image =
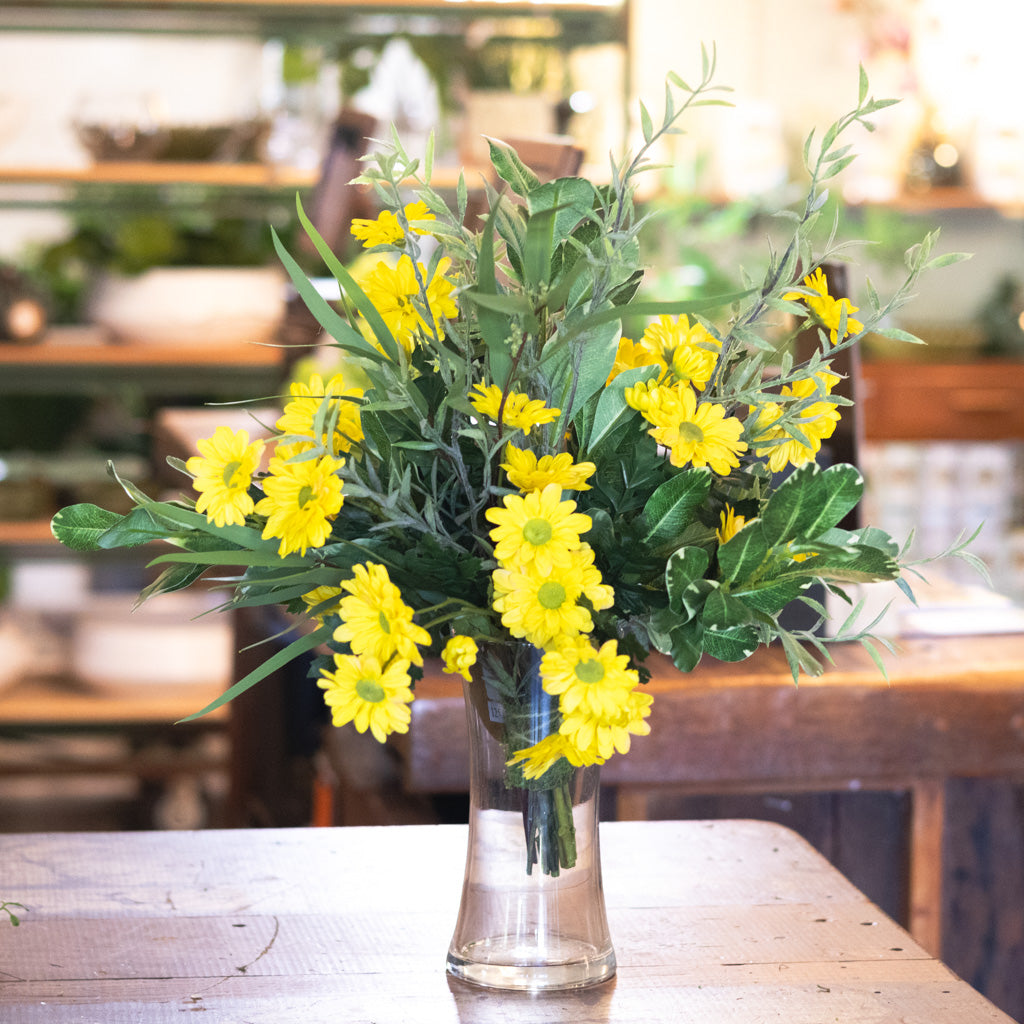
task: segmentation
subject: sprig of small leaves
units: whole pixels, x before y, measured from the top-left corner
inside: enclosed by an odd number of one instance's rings
[[[21,922],[19,917],[12,908],[17,908],[24,911],[29,909],[23,904],[12,901],[0,900],[0,913],[5,913],[7,916],[11,925],[17,927]]]

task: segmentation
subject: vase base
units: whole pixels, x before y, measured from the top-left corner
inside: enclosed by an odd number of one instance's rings
[[[459,953],[453,950],[448,953],[447,970],[451,976],[475,985],[489,988],[537,992],[575,989],[592,986],[610,980],[616,972],[616,962],[613,950],[600,951],[580,944],[581,949],[570,958],[552,963],[496,962],[488,942],[485,940]]]

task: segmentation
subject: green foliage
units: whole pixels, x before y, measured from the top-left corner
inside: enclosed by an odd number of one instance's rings
[[[128,546],[163,538],[176,548],[153,559],[164,573],[143,597],[185,586],[216,565],[238,574],[219,578],[230,594],[224,607],[277,604],[300,611],[300,598],[317,586],[340,586],[366,560],[384,565],[438,648],[452,630],[484,641],[509,639],[493,603],[490,575],[496,564],[485,512],[514,490],[501,466],[510,441],[541,456],[565,453],[595,470],[574,499],[593,524],[586,535],[603,581],[615,590],[615,607],[594,612],[594,640],[616,639],[638,670],[651,648],[664,653],[683,671],[705,656],[728,661],[744,659],[760,644],[779,640],[795,674],[820,670],[823,643],[811,633],[786,630],[778,616],[795,600],[818,610],[809,587],[899,578],[902,561],[893,540],[876,529],[844,530],[839,524],[860,498],[863,482],[854,467],[803,465],[780,482],[766,464],[781,435],[809,447],[808,424],[845,402],[822,383],[835,355],[884,323],[907,296],[919,274],[957,258],[934,255],[934,234],[907,252],[907,282],[886,301],[869,285],[856,333],[844,307],[832,326],[814,319],[804,277],[842,254],[832,235],[817,238],[829,181],[854,157],[842,135],[889,104],[870,98],[862,75],[856,108],[804,147],[809,183],[803,208],[784,213],[791,237],[781,251],[770,250],[763,278],[716,297],[655,303],[638,300],[644,222],[633,203],[635,180],[688,109],[723,102],[713,80],[714,54],[702,51],[701,77],[693,87],[670,75],[661,118],[641,107],[642,146],[611,166],[608,186],[573,177],[542,183],[507,144],[491,141],[491,160],[501,189],[488,185],[488,208],[481,225],[466,224],[467,188],[460,181],[452,204],[430,186],[431,148],[422,163],[405,152],[399,139],[368,160],[360,179],[398,219],[404,238],[377,248],[411,259],[420,291],[410,301],[422,318],[415,346],[405,348],[396,325],[299,212],[299,218],[344,296],[338,305],[322,299],[280,237],[273,240],[285,269],[343,359],[369,382],[359,402],[364,435],[340,471],[346,501],[325,544],[282,556],[258,514],[243,525],[216,527],[187,500],[157,503],[122,481],[137,509],[121,518],[88,505],[64,510],[53,520],[54,535],[77,551]],[[625,389],[656,382],[659,365],[615,369],[623,323],[661,315],[686,315],[709,331],[719,356],[696,401],[716,404],[742,425],[745,451],[727,473],[669,458]],[[473,408],[474,387],[497,385],[504,404],[516,392],[557,411],[556,419],[521,433]],[[216,702],[223,703],[287,661],[332,640],[336,614],[313,615],[313,630],[281,648]],[[765,339],[781,311],[797,315],[794,330],[818,326],[821,346],[799,365]],[[427,285],[438,269],[458,284],[459,315],[434,323]],[[431,211],[426,228],[440,246],[429,259],[405,212],[410,189]],[[745,517],[745,525],[728,538],[718,532],[726,509]],[[703,311],[732,310],[722,330],[701,319]],[[776,409],[775,436],[762,433],[758,412]],[[313,434],[329,428],[330,402],[324,401]],[[838,638],[871,639],[850,622]],[[303,458],[329,454],[319,442]]]
[[[17,927],[20,923],[20,918],[14,913],[13,908],[17,908],[21,910],[29,909],[20,903],[11,901],[0,900],[0,914],[5,912],[11,925]]]

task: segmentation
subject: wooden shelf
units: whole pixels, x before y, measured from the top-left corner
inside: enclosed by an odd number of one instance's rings
[[[971,188],[960,186],[956,187],[937,187],[924,192],[903,192],[889,200],[874,202],[867,200],[855,205],[868,206],[873,205],[890,208],[907,213],[928,213],[940,210],[987,210],[998,209],[995,205]]]
[[[14,0],[0,6],[0,30],[46,30],[123,32],[206,33],[265,36],[279,34],[292,37],[298,31],[318,30],[334,39],[342,37],[355,18],[384,14],[433,17],[453,30],[461,30],[465,21],[476,18],[552,17],[572,29],[573,38],[620,40],[626,0],[555,0],[546,3],[533,0]],[[394,33],[394,28],[382,22],[381,33]]]
[[[200,341],[187,340],[175,345],[117,343],[104,340],[102,333],[93,328],[56,328],[39,343],[20,345],[0,345],[0,367],[37,367],[48,370],[60,367],[94,367],[110,369],[159,366],[273,368],[283,364],[283,350],[275,346],[245,343],[211,344]]]
[[[1024,361],[984,360],[962,363],[937,363],[879,360],[863,363],[861,370],[862,395],[860,409],[866,439],[872,441],[978,440],[1017,441],[1024,439],[1024,406],[1020,403],[1024,389]]]
[[[80,167],[0,166],[0,184],[88,185],[93,184],[143,185],[188,184],[228,188],[247,188],[278,189],[312,187],[318,179],[318,172],[291,168],[282,168],[260,163],[106,161]]]
[[[122,723],[168,725],[200,710],[219,695],[220,689],[188,685],[177,687],[139,685],[138,692],[130,695],[111,695],[65,678],[38,678],[21,680],[0,693],[0,719],[7,725],[45,724],[49,726],[73,726]],[[225,705],[196,721],[203,722],[222,722],[229,716],[229,708]]]
[[[57,542],[50,531],[50,519],[40,519],[36,520],[24,520],[0,521],[0,545],[16,546],[44,544],[57,546]]]
[[[253,189],[270,191],[313,188],[317,183],[320,172],[289,168],[276,168],[265,164],[193,163],[174,162],[112,161],[81,167],[0,166],[0,186],[72,186],[113,185],[136,186],[184,185],[231,189]],[[447,189],[456,187],[460,173],[464,172],[467,184],[471,188],[478,184],[485,168],[434,167],[430,183],[436,188]]]

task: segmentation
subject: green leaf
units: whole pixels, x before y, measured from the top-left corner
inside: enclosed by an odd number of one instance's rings
[[[649,530],[643,543],[652,549],[656,549],[677,539],[693,521],[697,511],[705,501],[710,488],[711,474],[706,468],[686,470],[676,474],[657,488],[648,500],[643,513]]]
[[[695,618],[687,622],[676,625],[669,631],[669,644],[667,652],[671,658],[675,667],[684,672],[692,671],[697,665],[702,657],[703,649],[704,629],[703,624],[699,618]]]
[[[232,549],[174,552],[160,555],[151,560],[150,565],[187,563],[188,564],[210,566],[230,566],[300,568],[308,567],[309,563],[306,558],[296,555],[279,556],[275,550],[253,551],[236,548]]]
[[[562,410],[561,423],[569,423],[591,397],[604,387],[615,361],[621,331],[616,323],[607,323],[590,331],[585,338],[576,337],[570,347],[552,346],[543,358],[541,365],[542,371],[551,384],[558,407]]]
[[[765,615],[774,616],[801,594],[810,585],[806,576],[771,580],[733,590],[733,595],[741,600],[750,608]]]
[[[837,465],[823,471],[814,463],[809,463],[795,470],[774,492],[762,511],[761,526],[767,544],[772,547],[797,539],[812,539],[837,524],[859,501],[863,488],[863,479],[855,466]]]
[[[701,617],[704,606],[710,594],[720,589],[717,581],[700,578],[691,583],[682,593],[682,599],[683,611],[688,619]]]
[[[769,551],[759,519],[747,524],[723,545],[718,549],[718,562],[723,580],[729,583],[746,580],[764,563]]]
[[[672,301],[638,301],[615,305],[587,315],[575,324],[576,333],[582,333],[599,324],[635,317],[656,317],[664,314],[671,315],[690,314],[727,307],[754,294],[757,289],[746,290],[697,299]]]
[[[547,209],[531,215],[527,223],[523,255],[523,273],[525,286],[531,293],[536,293],[549,283],[552,252],[558,243],[555,228],[557,213],[556,209]]]
[[[320,325],[341,348],[355,355],[365,357],[377,362],[385,362],[385,357],[372,346],[322,297],[287,250],[272,227],[272,239],[277,254],[304,304]]]
[[[485,136],[488,143],[491,163],[499,177],[507,183],[514,193],[525,198],[540,184],[540,179],[523,162],[513,147],[499,140]]]
[[[590,452],[596,451],[605,437],[609,435],[620,422],[637,414],[625,401],[625,389],[651,377],[657,372],[657,367],[651,366],[627,370],[621,373],[601,392],[589,434],[583,444],[584,449]]]
[[[823,665],[791,634],[783,629],[779,636],[794,682],[798,684],[801,671],[812,676],[820,676],[823,670]]]
[[[740,626],[750,625],[753,617],[750,611],[739,599],[719,587],[710,592],[705,602],[702,614],[702,619],[706,629],[725,630]]]
[[[51,532],[60,543],[72,550],[79,551],[95,551],[101,549],[100,538],[110,529],[119,523],[124,517],[120,514],[109,511],[90,503],[82,503],[67,507],[56,513],[51,520]]]
[[[645,142],[649,143],[652,141],[654,133],[653,122],[650,113],[642,101],[639,104],[641,119],[642,134]]]
[[[729,629],[721,630],[704,628],[703,637],[704,650],[712,657],[722,662],[738,662],[746,659],[758,648],[759,642],[756,630],[746,626],[738,626]]]
[[[665,584],[671,610],[677,613],[683,610],[683,595],[686,589],[697,580],[703,578],[711,559],[704,549],[692,546],[677,549],[668,559],[665,570]]]
[[[310,651],[330,639],[333,631],[329,626],[325,626],[297,639],[278,651],[219,696],[200,710],[180,720],[182,722],[192,721],[215,710],[246,691],[260,681],[301,655]]]
[[[399,349],[389,328],[374,304],[330,249],[306,215],[298,195],[296,201],[298,216],[301,224],[325,264],[371,328],[386,356],[393,362],[399,361]],[[366,345],[373,351],[372,346]]]
[[[474,304],[481,336],[487,349],[491,378],[490,382],[504,389],[507,385],[512,363],[512,354],[508,345],[509,325],[506,314],[486,304],[484,300],[492,300],[498,297],[494,255],[494,244],[495,214],[493,209],[486,220],[482,234],[477,263],[477,286],[473,294],[464,291],[463,296]]]
[[[541,185],[530,193],[527,204],[531,219],[535,216],[550,211],[555,213],[553,242],[558,244],[572,234],[593,208],[597,199],[597,193],[593,185],[585,179],[573,177],[557,179]]]
[[[155,580],[141,590],[137,603],[140,604],[159,594],[175,592],[185,589],[201,577],[208,567],[201,565],[176,565],[170,566],[159,574]]]
[[[146,508],[135,508],[109,529],[99,540],[99,547],[105,550],[133,547],[166,539],[181,532],[158,524]]]

